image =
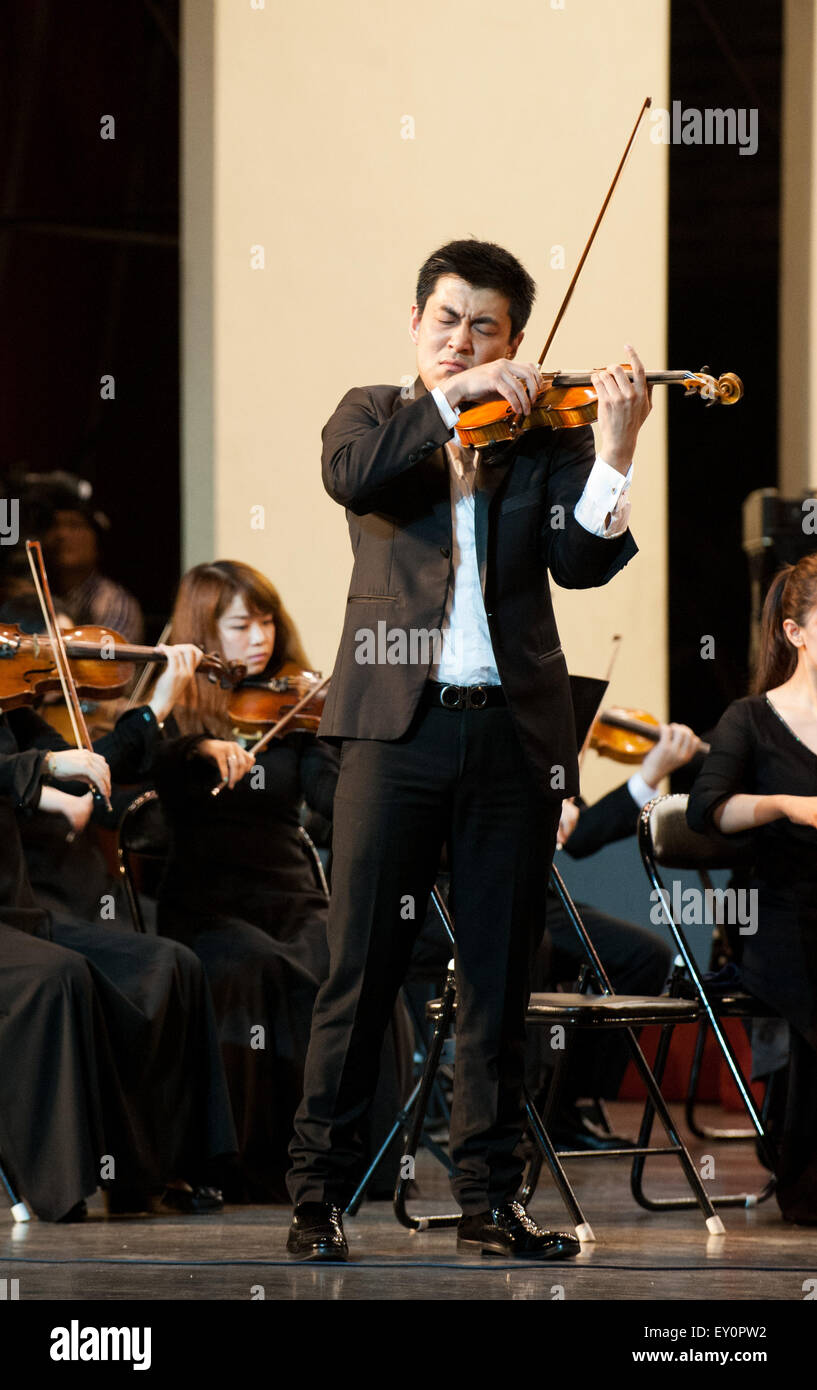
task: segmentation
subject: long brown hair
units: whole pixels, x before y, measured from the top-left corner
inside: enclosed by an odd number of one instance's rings
[[[792,676],[797,666],[797,650],[788,639],[783,629],[783,622],[789,618],[799,626],[804,626],[810,612],[817,604],[817,551],[802,557],[795,565],[786,565],[776,574],[765,599],[762,615],[758,662],[753,685],[753,693],[764,693],[779,686]]]
[[[237,595],[243,596],[250,614],[271,615],[275,624],[275,639],[273,652],[264,674],[272,676],[287,662],[295,662],[300,669],[310,669],[297,630],[274,585],[257,570],[239,561],[221,560],[195,566],[181,578],[171,619],[171,630],[168,640],[172,643],[195,643],[208,652],[219,651],[218,621]],[[174,715],[182,733],[198,733],[205,730],[213,736],[230,736],[231,728],[227,713],[229,692],[198,674],[174,710]]]

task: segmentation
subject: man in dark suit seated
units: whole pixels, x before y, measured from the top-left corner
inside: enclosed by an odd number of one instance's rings
[[[333,890],[329,917],[330,973],[317,998],[288,1184],[295,1207],[287,1248],[301,1259],[346,1259],[341,1216],[359,1160],[358,1126],[373,1094],[382,1038],[411,955],[445,842],[449,847],[452,909],[457,932],[458,1054],[450,1140],[454,1192],[462,1210],[457,1244],[503,1255],[562,1259],[579,1252],[574,1236],[539,1229],[518,1202],[525,1025],[531,962],[543,929],[545,888],[563,797],[578,794],[577,752],[569,683],[552,607],[547,571],[562,587],[589,588],[608,582],[637,551],[627,528],[631,464],[639,431],[651,407],[643,367],[631,347],[632,375],[617,365],[592,375],[599,403],[599,455],[590,428],[519,430],[514,440],[478,452],[460,448],[456,427],[461,406],[499,396],[524,418],[544,383],[538,366],[515,361],[535,293],[533,282],[514,256],[489,242],[459,241],[439,249],[421,268],[410,323],[419,374],[412,387],[378,386],[351,390],[323,431],[323,479],[330,496],[346,509],[354,561],[344,627],[320,734],[343,742],[333,830]]]

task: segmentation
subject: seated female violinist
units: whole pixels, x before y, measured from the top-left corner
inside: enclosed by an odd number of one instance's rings
[[[755,931],[744,935],[741,969],[744,987],[787,1019],[791,1032],[789,1083],[777,1169],[776,1196],[785,1220],[817,1225],[817,556],[816,552],[781,570],[773,582],[764,605],[755,693],[730,704],[711,738],[711,751],[692,790],[687,810],[690,827],[701,831],[714,824],[724,834],[752,831],[755,859],[749,887],[757,892]]]
[[[112,920],[66,921],[36,906],[28,880],[18,824],[52,781],[110,793],[111,774],[133,781],[147,770],[160,735],[159,726],[202,655],[192,648],[166,648],[167,664],[149,703],[126,714],[92,751],[72,749],[30,708],[13,709],[0,716],[0,978],[0,1153],[35,1212],[46,1220],[82,1215],[84,1199],[101,1183],[109,1189],[112,1212],[145,1209],[151,1194],[163,1192],[172,1206],[192,1212],[220,1207],[220,1194],[207,1185],[214,1160],[235,1151],[235,1137],[206,978],[195,955],[175,943],[140,935]]]
[[[286,1201],[284,1183],[293,1116],[301,1095],[303,1067],[317,986],[327,972],[326,896],[317,883],[299,831],[302,800],[330,820],[338,767],[336,751],[307,730],[274,739],[256,759],[236,739],[228,709],[231,694],[197,679],[177,702],[173,718],[179,737],[162,743],[154,769],[155,783],[173,832],[174,845],[159,895],[158,930],[190,945],[204,963],[214,1000],[242,1160],[223,1182],[228,1200]],[[198,565],[183,577],[172,617],[172,639],[196,643],[247,666],[248,680],[269,679],[291,662],[301,671],[308,667],[294,626],[272,584],[262,574],[237,561]],[[400,1102],[395,1088],[391,1117]]]

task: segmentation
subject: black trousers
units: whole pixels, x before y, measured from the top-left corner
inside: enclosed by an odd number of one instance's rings
[[[533,783],[507,707],[456,711],[422,707],[405,737],[393,742],[355,740],[344,743],[334,809],[332,896],[328,924],[330,971],[316,1001],[306,1065],[304,1097],[296,1116],[288,1186],[293,1202],[326,1201],[346,1205],[360,1153],[357,1129],[374,1093],[382,1040],[420,928],[444,843],[448,844],[458,980],[457,1053],[450,1150],[456,1172],[451,1184],[464,1214],[475,1213],[514,1197],[523,1167],[515,1152],[523,1128],[524,1020],[530,989],[531,962],[544,928],[546,891],[560,809],[558,790],[551,801]]]

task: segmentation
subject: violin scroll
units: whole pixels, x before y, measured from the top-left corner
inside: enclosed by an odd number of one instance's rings
[[[219,685],[221,689],[233,690],[246,679],[247,671],[246,665],[237,661],[226,661],[217,653],[205,653],[197,671],[205,676],[210,683]]]
[[[703,369],[698,373],[689,373],[684,382],[686,396],[699,395],[710,404],[720,403],[726,405],[737,403],[743,397],[743,385],[741,380],[735,373],[725,373],[716,378]]]

